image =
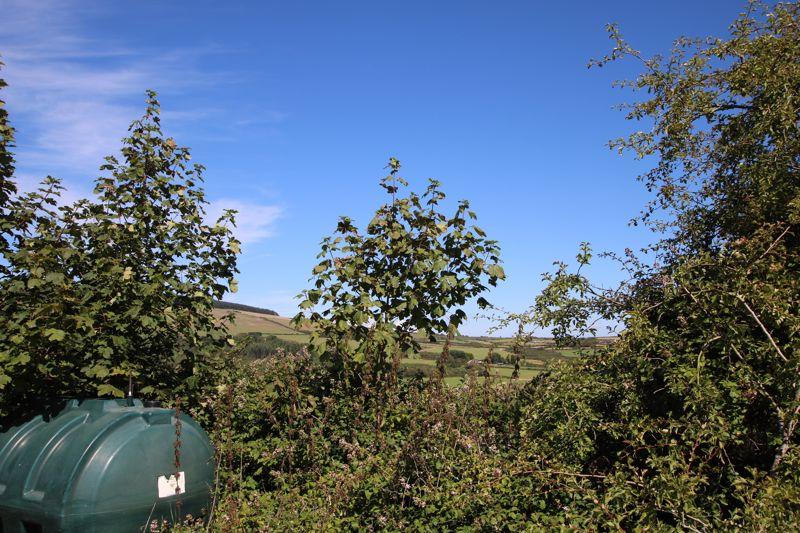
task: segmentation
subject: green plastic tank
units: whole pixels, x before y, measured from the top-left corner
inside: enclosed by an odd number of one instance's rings
[[[174,523],[178,516],[201,516],[209,507],[215,469],[213,449],[205,432],[188,415],[180,414],[180,457],[177,469],[175,458],[176,426],[175,412],[169,409],[145,407],[140,400],[70,400],[60,413],[48,421],[39,416],[0,435],[0,533],[99,532],[141,532],[154,520]]]

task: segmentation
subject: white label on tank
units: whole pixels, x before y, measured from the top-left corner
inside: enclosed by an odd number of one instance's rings
[[[185,493],[185,475],[183,471],[177,472],[177,480],[176,475],[172,475],[168,478],[165,476],[159,476],[157,481],[158,493],[159,498],[164,498]]]

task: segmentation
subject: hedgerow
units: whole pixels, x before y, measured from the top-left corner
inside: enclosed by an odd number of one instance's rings
[[[662,237],[641,254],[628,251],[618,259],[630,278],[617,287],[598,287],[586,276],[593,259],[589,245],[581,247],[577,271],[560,261],[530,310],[505,317],[519,326],[523,342],[529,328],[550,327],[559,343],[569,344],[594,331],[597,320],[617,321],[622,331],[615,343],[588,351],[572,362],[555,362],[524,387],[468,377],[462,387],[446,388],[434,377],[426,381],[372,381],[370,387],[347,387],[324,365],[315,373],[291,366],[314,363],[303,355],[274,360],[268,369],[242,369],[266,380],[261,388],[282,387],[258,406],[228,411],[233,419],[253,409],[246,424],[270,435],[256,446],[250,463],[235,463],[224,471],[234,474],[233,490],[223,496],[214,525],[224,530],[233,524],[247,529],[418,530],[727,530],[738,528],[768,532],[800,525],[800,458],[797,429],[800,418],[800,140],[800,7],[791,2],[768,9],[754,5],[732,25],[729,39],[679,39],[669,57],[646,58],[626,43],[615,26],[609,28],[616,48],[595,66],[631,57],[643,65],[642,75],[621,85],[647,93],[627,108],[629,118],[642,122],[646,129],[611,143],[612,147],[656,162],[641,178],[655,198],[634,222],[649,225]],[[335,282],[348,284],[351,273],[341,270]],[[242,391],[243,402],[254,402],[252,394]],[[253,441],[244,437],[238,446],[247,448]],[[353,326],[345,316],[341,332]]]

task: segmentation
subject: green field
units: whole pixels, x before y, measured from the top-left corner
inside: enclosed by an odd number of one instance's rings
[[[264,335],[273,335],[279,339],[304,344],[310,340],[310,331],[306,329],[296,329],[289,318],[246,311],[235,311],[215,309],[214,314],[219,317],[229,313],[233,313],[234,321],[230,329],[234,334],[253,333],[260,333]],[[574,359],[580,355],[578,349],[556,349],[551,339],[536,338],[527,347],[536,351],[524,356],[518,378],[520,382],[528,381],[544,370],[550,361]],[[451,343],[451,350],[458,350],[470,354],[473,359],[484,360],[491,349],[496,357],[507,358],[511,357],[513,340],[509,338],[495,337],[479,337],[457,336]],[[426,373],[431,372],[437,361],[429,357],[441,353],[444,342],[443,338],[433,342],[420,338],[421,351],[428,354],[427,358],[418,357],[401,359],[401,366],[408,371],[420,370]],[[492,374],[504,380],[511,380],[514,365],[504,364],[492,364],[491,369]],[[451,386],[461,384],[466,378],[459,375],[447,375],[444,381]],[[608,338],[601,343],[611,342]]]

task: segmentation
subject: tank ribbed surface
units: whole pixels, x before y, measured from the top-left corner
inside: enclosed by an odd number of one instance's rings
[[[39,416],[0,435],[0,516],[3,533],[50,532],[113,532],[140,531],[151,519],[174,521],[180,501],[181,514],[197,516],[208,506],[214,475],[214,452],[206,434],[189,416],[181,415],[181,455],[179,469],[175,465],[174,445],[176,438],[174,411],[160,408],[145,408],[139,400],[70,400],[60,414],[48,421]],[[175,486],[184,492],[175,495]],[[176,470],[182,472],[176,479]]]

